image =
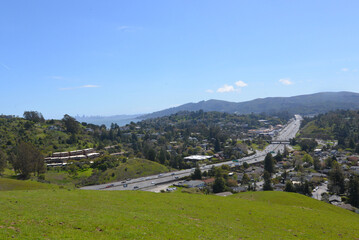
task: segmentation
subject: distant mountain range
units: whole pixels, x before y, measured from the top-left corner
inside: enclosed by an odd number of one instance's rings
[[[219,100],[215,100],[201,101],[197,103],[188,103],[180,106],[167,109],[149,114],[143,115],[137,118],[144,119],[166,116],[182,111],[196,111],[200,110],[207,111],[217,111],[222,112],[243,114],[256,113],[266,113],[271,114],[286,111],[291,114],[295,114],[308,115],[324,113],[332,110],[343,109],[355,110],[359,108],[359,94],[351,92],[323,92],[319,93],[289,97],[275,97],[261,98],[244,102],[231,102]]]

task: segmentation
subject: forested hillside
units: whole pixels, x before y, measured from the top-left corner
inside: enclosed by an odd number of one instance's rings
[[[359,111],[339,110],[338,111],[330,112],[326,114],[321,114],[313,118],[304,118],[304,121],[302,123],[303,128],[301,131],[301,137],[308,138],[330,139],[334,139],[338,140],[338,147],[349,148],[354,149],[359,143]]]

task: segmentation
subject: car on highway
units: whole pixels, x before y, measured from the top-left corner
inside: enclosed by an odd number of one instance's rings
[[[175,175],[175,173],[171,173],[171,175]]]
[[[153,182],[152,180],[151,184],[155,184],[154,180]]]
[[[109,184],[111,185],[107,185],[106,188],[109,188],[114,187],[114,184]]]
[[[134,186],[133,189],[138,189],[139,187],[138,186]]]
[[[127,187],[128,185],[127,184],[123,184],[123,187]]]

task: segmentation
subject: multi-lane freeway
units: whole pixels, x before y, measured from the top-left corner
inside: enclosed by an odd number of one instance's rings
[[[134,179],[127,179],[126,181],[122,181],[105,184],[82,187],[81,189],[96,190],[144,190],[152,188],[156,185],[158,185],[170,182],[175,181],[180,178],[188,176],[194,171],[194,168],[188,169],[155,175]],[[270,144],[262,151],[258,151],[253,155],[239,159],[237,163],[230,161],[207,165],[201,167],[201,171],[209,170],[212,166],[231,165],[237,164],[241,165],[245,162],[251,164],[263,161],[268,152],[272,152],[276,153],[279,151],[283,152],[284,150],[285,144]],[[300,123],[302,119],[300,115],[295,115],[295,118],[289,121],[286,125],[278,134],[273,141],[286,142],[290,140],[288,139],[294,138],[300,127]]]

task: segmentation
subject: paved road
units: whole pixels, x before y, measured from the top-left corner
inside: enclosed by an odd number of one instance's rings
[[[322,198],[321,194],[322,196],[322,192],[323,193],[328,191],[328,188],[327,183],[324,183],[320,185],[317,190],[312,192],[312,198],[319,200],[323,199]]]
[[[194,172],[194,168],[189,169],[166,173],[139,178],[126,181],[122,181],[105,184],[82,187],[81,189],[94,190],[135,190],[150,189],[158,185],[170,182],[175,181],[180,178],[188,176],[193,172]],[[251,164],[264,161],[264,159],[267,153],[280,151],[283,152],[285,145],[283,144],[270,144],[262,151],[257,151],[254,155],[238,159],[238,164],[241,165],[245,162]],[[289,139],[294,137],[298,131],[300,126],[301,116],[295,114],[295,118],[290,121],[279,133],[275,140],[285,141],[289,141]],[[202,171],[208,170],[214,166],[229,165],[234,166],[233,161],[228,161],[215,164],[212,164],[201,167]]]

